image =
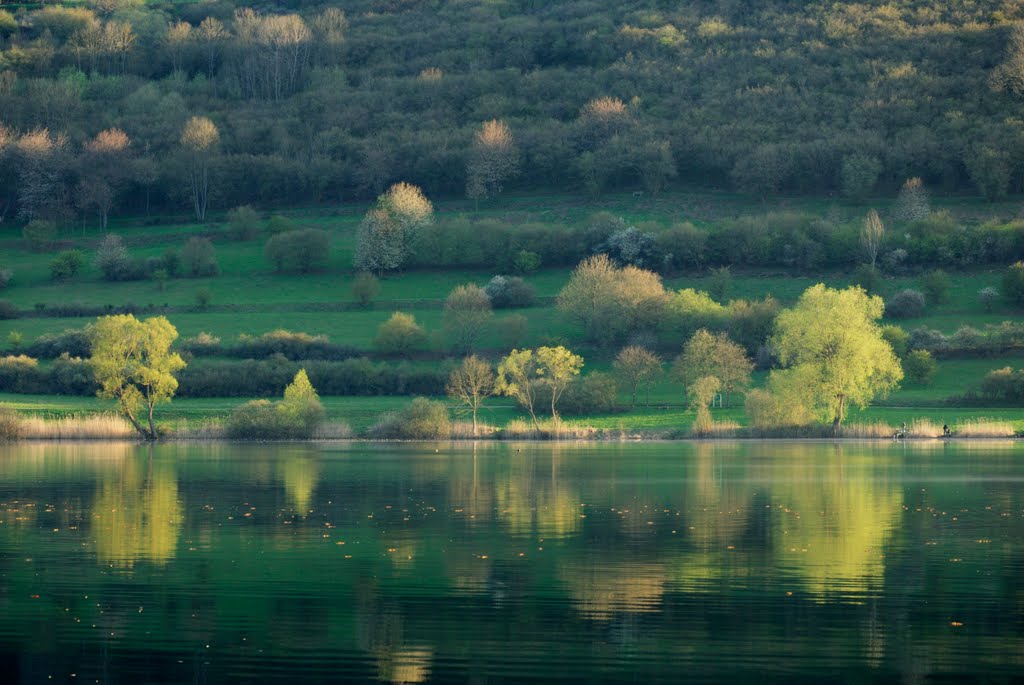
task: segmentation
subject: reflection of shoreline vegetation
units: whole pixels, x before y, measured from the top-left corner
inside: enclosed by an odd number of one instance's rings
[[[7,568],[10,626],[25,616],[61,616],[73,593],[57,591],[56,558],[73,565],[89,601],[69,604],[85,625],[116,619],[120,650],[152,649],[152,635],[163,634],[171,645],[212,644],[210,655],[222,655],[234,625],[252,626],[245,649],[279,656],[284,650],[347,650],[370,676],[401,683],[453,676],[466,643],[494,658],[478,667],[496,669],[492,646],[537,639],[554,625],[568,636],[542,656],[563,659],[576,643],[620,638],[648,653],[665,653],[684,643],[715,657],[732,625],[739,640],[777,639],[787,619],[801,632],[809,622],[850,629],[824,632],[811,644],[795,638],[787,648],[809,654],[859,652],[857,627],[877,619],[881,647],[873,652],[886,668],[894,668],[907,644],[884,627],[906,625],[915,644],[933,640],[937,650],[956,647],[941,594],[968,590],[973,600],[955,615],[985,640],[994,640],[1010,624],[994,615],[1015,587],[1007,570],[1004,582],[976,582],[978,568],[993,569],[994,554],[1012,568],[1013,550],[976,541],[1016,539],[1021,523],[1014,477],[1019,471],[1018,442],[952,444],[935,441],[912,446],[815,443],[701,443],[598,444],[480,443],[478,447],[356,444],[321,450],[267,445],[0,445],[0,475],[7,491],[18,490],[19,502],[0,496],[0,549],[16,548],[52,569],[20,562]],[[122,613],[107,602],[112,592],[124,592],[127,582],[136,590]],[[988,642],[981,659],[1007,657],[1011,644]],[[924,588],[932,588],[933,602],[919,602]]]

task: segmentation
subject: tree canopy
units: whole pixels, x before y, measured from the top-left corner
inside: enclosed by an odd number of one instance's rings
[[[174,326],[163,316],[140,321],[130,314],[101,317],[88,330],[92,352],[90,363],[96,379],[100,386],[99,396],[117,399],[121,411],[144,438],[152,440],[158,437],[153,415],[156,404],[170,401],[179,385],[174,373],[186,367],[184,360],[170,349],[178,334]],[[139,415],[140,409],[147,412],[147,426],[142,425]]]
[[[837,290],[819,284],[806,290],[793,308],[780,312],[770,343],[784,369],[773,374],[798,376],[803,379],[804,398],[815,415],[831,420],[837,430],[851,405],[866,406],[877,396],[883,396],[897,387],[903,375],[900,363],[877,323],[885,310],[882,298],[868,295],[860,286]]]

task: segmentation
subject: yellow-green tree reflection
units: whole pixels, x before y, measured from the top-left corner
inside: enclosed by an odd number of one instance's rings
[[[182,522],[182,508],[179,499],[177,478],[172,461],[148,459],[144,461],[128,457],[101,476],[92,511],[91,522],[97,560],[118,568],[132,568],[137,561],[143,560],[163,566],[175,556],[177,541]]]

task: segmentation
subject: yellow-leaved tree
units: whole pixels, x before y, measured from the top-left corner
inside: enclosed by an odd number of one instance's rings
[[[95,377],[100,386],[99,397],[116,399],[122,412],[144,439],[154,440],[158,437],[153,416],[156,404],[169,401],[179,386],[174,374],[187,366],[181,356],[171,351],[171,346],[178,336],[176,328],[164,317],[155,317],[140,321],[130,314],[101,317],[88,328],[92,354],[90,362]],[[147,411],[148,427],[142,425],[138,416],[140,411]]]
[[[793,374],[803,378],[804,399],[812,413],[826,420],[831,418],[834,429],[838,431],[851,403],[864,408],[877,396],[884,396],[897,387],[903,376],[902,368],[889,343],[884,339],[878,322],[885,309],[881,298],[869,295],[860,286],[837,290],[818,284],[806,290],[793,308],[780,312],[770,344],[785,369],[774,374]]]

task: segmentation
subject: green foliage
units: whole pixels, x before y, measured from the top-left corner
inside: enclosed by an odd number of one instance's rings
[[[329,238],[325,231],[318,229],[301,229],[276,234],[267,241],[264,252],[267,259],[278,273],[308,273],[325,269],[329,258]]]
[[[704,376],[695,380],[687,386],[687,395],[690,399],[689,404],[690,410],[695,412],[695,418],[690,431],[695,435],[702,436],[710,434],[714,424],[710,411],[710,405],[721,386],[719,379],[714,376]]]
[[[516,273],[527,275],[536,272],[541,264],[541,257],[537,253],[525,249],[521,249],[516,253],[512,263],[512,267]]]
[[[909,349],[910,336],[902,327],[895,325],[886,325],[881,327],[881,334],[883,339],[889,344],[897,358],[904,359]]]
[[[354,277],[351,289],[351,294],[362,307],[368,307],[377,296],[380,290],[380,282],[374,275],[366,271],[361,271]]]
[[[232,240],[243,241],[253,240],[258,234],[260,227],[260,216],[251,205],[243,205],[230,210],[227,214],[227,234]]]
[[[178,354],[170,351],[178,332],[165,317],[154,317],[140,322],[131,315],[118,315],[99,318],[88,330],[92,352],[90,363],[100,388],[100,397],[117,399],[121,410],[140,434],[147,439],[157,439],[157,431],[153,419],[154,408],[158,403],[169,402],[179,385],[173,373],[185,368],[186,364]],[[142,425],[137,414],[141,408],[148,412],[148,428]]]
[[[373,343],[375,349],[383,354],[390,355],[406,356],[415,351],[423,349],[427,342],[427,336],[424,330],[416,321],[413,315],[400,312],[395,312],[388,320],[380,325]]]
[[[743,348],[732,341],[723,333],[713,334],[702,328],[687,342],[682,352],[673,363],[672,374],[675,380],[689,387],[702,379],[715,378],[716,390],[720,388],[727,396],[749,385],[753,364],[747,356]]]
[[[869,296],[863,289],[852,287],[838,292],[819,284],[805,291],[794,308],[784,311],[779,315],[771,344],[786,370],[773,372],[772,376],[787,376],[807,394],[804,405],[820,417],[832,419],[834,429],[838,429],[850,405],[867,406],[874,397],[884,395],[896,387],[903,376],[900,364],[876,322],[882,316],[884,304],[880,298]]]
[[[374,426],[369,429],[369,433],[372,437],[383,438],[395,438],[411,440],[441,440],[451,438],[451,423],[447,408],[442,402],[430,400],[423,397],[415,397],[411,403],[399,412],[383,415]]]
[[[884,287],[884,278],[879,270],[875,267],[869,264],[861,264],[856,268],[851,279],[852,284],[859,286],[872,295],[881,293]]]
[[[16,305],[7,300],[0,300],[0,320],[8,320],[18,318],[20,313]]]
[[[635,407],[638,387],[642,384],[646,384],[647,392],[647,404],[649,404],[650,383],[659,379],[663,374],[662,361],[657,355],[642,347],[633,345],[623,348],[617,355],[613,363],[614,374],[621,385],[631,393],[631,405]]]
[[[904,289],[887,299],[885,305],[885,316],[890,318],[903,319],[920,317],[924,313],[926,304],[925,297],[921,292],[910,289]]]
[[[227,434],[234,439],[255,440],[301,439],[313,437],[324,419],[325,413],[317,393],[311,384],[304,369],[300,369],[285,390],[283,399],[273,403],[264,399],[247,402],[233,410],[226,423]]]
[[[474,350],[493,317],[490,298],[483,289],[473,284],[455,287],[445,300],[442,321],[446,339],[451,347],[458,352],[470,352]]]
[[[185,275],[196,277],[205,277],[216,276],[219,272],[219,267],[214,246],[208,238],[193,236],[185,244],[180,254],[180,263]]]
[[[840,187],[843,195],[853,200],[862,201],[870,195],[876,184],[882,169],[882,164],[878,159],[872,156],[861,154],[855,154],[845,157],[842,162]]]
[[[723,266],[712,270],[708,282],[708,292],[712,298],[718,302],[724,302],[728,296],[732,285],[733,279],[731,269],[727,266]]]
[[[51,260],[49,266],[52,280],[65,280],[78,274],[85,262],[86,257],[84,252],[77,249],[63,250]]]
[[[31,249],[38,252],[46,251],[52,248],[55,242],[57,235],[57,225],[52,221],[36,219],[31,221],[25,225],[22,231],[23,237]]]
[[[902,364],[907,382],[917,385],[927,385],[931,383],[937,370],[937,364],[930,352],[926,350],[913,350],[903,359]]]
[[[208,287],[204,286],[197,289],[195,295],[195,301],[196,305],[199,309],[204,310],[208,308],[212,301],[212,292]]]
[[[273,236],[297,230],[294,221],[289,218],[276,213],[270,217],[266,224],[266,231],[269,235]]]
[[[1020,306],[1024,305],[1024,262],[1018,261],[1009,267],[1003,276],[1001,286],[1001,291],[1005,299],[1011,304],[1015,306]]]
[[[6,288],[10,283],[13,277],[13,272],[11,269],[5,268],[0,267],[0,289]]]
[[[557,306],[565,315],[581,324],[588,338],[607,345],[622,339],[628,333],[655,329],[662,317],[668,297],[658,276],[654,273],[630,266],[618,269],[606,255],[597,255],[583,261],[574,271],[569,282],[558,295]]]
[[[938,269],[933,269],[924,274],[921,278],[921,287],[924,294],[929,305],[938,305],[947,303],[949,299],[949,291],[951,287],[951,280],[949,276],[945,271]]]
[[[535,296],[535,289],[520,277],[511,277],[499,275],[493,277],[484,288],[493,308],[498,309],[527,307],[533,304]]]

